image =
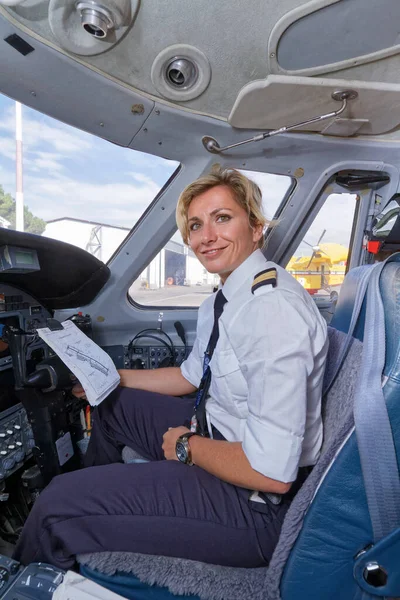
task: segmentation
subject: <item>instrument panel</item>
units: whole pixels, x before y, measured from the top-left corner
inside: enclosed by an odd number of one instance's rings
[[[136,346],[131,350],[124,346],[124,365],[119,368],[127,368],[154,369],[162,367],[172,363],[173,360],[174,366],[180,366],[184,359],[191,349],[180,346],[174,346],[173,354],[163,346]]]
[[[46,326],[46,320],[52,316],[46,309],[31,296],[25,292],[17,289],[11,286],[0,283],[0,325],[11,325],[19,327],[26,331],[34,333],[37,328]],[[26,352],[26,358],[28,361],[32,359],[42,360],[48,356],[48,349],[46,344],[37,336],[27,347]],[[0,372],[12,368],[12,360],[9,352],[8,345],[0,340]]]

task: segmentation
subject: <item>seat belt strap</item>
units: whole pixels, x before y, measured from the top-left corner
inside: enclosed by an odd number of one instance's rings
[[[354,411],[355,429],[368,505],[375,543],[400,526],[400,477],[392,431],[382,387],[382,376],[385,364],[385,325],[384,310],[379,287],[379,279],[385,263],[379,263],[371,269],[367,294],[367,305],[363,343],[363,354],[359,380],[355,396]]]

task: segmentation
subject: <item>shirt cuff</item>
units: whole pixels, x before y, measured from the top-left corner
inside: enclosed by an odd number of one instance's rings
[[[302,449],[303,436],[297,436],[288,432],[278,430],[274,427],[267,423],[263,423],[250,416],[247,421],[242,445],[243,450],[253,469],[265,476],[284,483],[289,483],[296,480]]]

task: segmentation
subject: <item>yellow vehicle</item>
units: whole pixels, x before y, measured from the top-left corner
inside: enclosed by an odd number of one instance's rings
[[[331,293],[342,284],[345,275],[348,253],[348,248],[340,244],[334,243],[324,243],[317,246],[313,247],[313,252],[311,256],[293,256],[287,265],[287,269],[301,284],[312,296],[321,290]]]

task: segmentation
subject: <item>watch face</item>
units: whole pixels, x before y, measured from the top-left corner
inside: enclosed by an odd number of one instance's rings
[[[176,444],[176,453],[178,460],[185,463],[187,459],[187,454],[186,449],[183,443],[179,441]]]

